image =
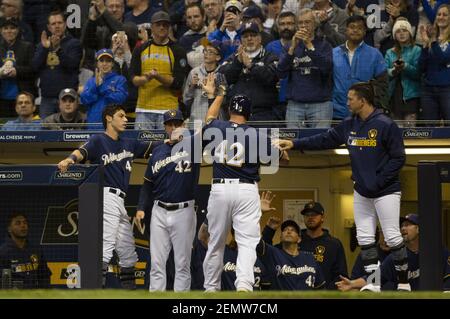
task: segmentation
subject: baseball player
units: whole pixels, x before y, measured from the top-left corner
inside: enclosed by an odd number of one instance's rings
[[[196,229],[196,216],[194,206],[194,191],[198,180],[201,161],[195,159],[194,144],[195,135],[176,144],[168,143],[156,147],[148,163],[138,207],[138,217],[143,217],[145,208],[151,195],[154,199],[150,225],[150,246],[151,258],[150,281],[150,291],[166,291],[166,264],[170,250],[173,246],[175,265],[175,272],[174,291],[190,291],[191,281],[190,267],[192,246]],[[184,124],[182,113],[177,110],[170,110],[163,114],[164,126],[167,134],[173,141],[173,131]],[[183,143],[187,146],[178,147]]]
[[[286,220],[281,225],[281,249],[272,246],[261,240],[257,248],[257,253],[269,273],[271,274],[273,289],[278,290],[307,290],[323,288],[325,285],[325,281],[321,271],[315,260],[313,253],[300,251],[298,245],[301,241],[300,232],[300,228],[296,222],[292,220]]]
[[[142,142],[132,139],[121,138],[120,134],[126,129],[127,120],[124,108],[120,105],[107,105],[103,112],[102,119],[105,130],[104,134],[94,134],[87,142],[65,159],[58,163],[58,168],[63,172],[67,170],[70,165],[83,161],[88,160],[93,164],[104,164],[104,204],[103,227],[103,286],[105,282],[108,265],[113,255],[113,249],[117,252],[119,258],[120,278],[123,288],[130,289],[135,289],[135,266],[137,259],[132,229],[124,203],[131,173],[133,159],[139,157],[148,157],[155,143]]]
[[[271,142],[269,137],[258,135],[255,129],[246,124],[251,114],[251,102],[246,95],[239,95],[232,97],[229,105],[230,121],[217,120],[223,96],[218,95],[207,112],[205,121],[206,125],[203,129],[203,140],[207,141],[209,128],[213,132],[217,142],[216,133],[221,133],[222,141],[213,148],[213,176],[207,214],[210,236],[207,253],[203,264],[205,281],[203,286],[207,292],[217,291],[221,289],[221,275],[223,268],[223,256],[227,236],[232,224],[234,229],[238,250],[236,265],[236,277],[235,286],[237,291],[252,291],[255,282],[253,267],[256,261],[256,247],[260,239],[260,232],[259,221],[261,213],[257,181],[259,181],[260,154],[250,153],[250,144],[258,145],[262,142],[268,145],[267,149],[271,151]],[[215,85],[211,79],[215,75],[209,76],[204,89],[210,99],[214,97]],[[251,140],[251,135],[256,136],[256,140]],[[255,161],[249,162],[252,157]]]
[[[353,115],[344,120],[337,126],[323,133],[305,138],[291,140],[281,140],[276,143],[283,150],[291,149],[308,150],[333,149],[345,144],[350,154],[352,173],[352,178],[354,182],[354,215],[357,231],[357,240],[362,249],[361,254],[365,270],[369,277],[375,279],[375,283],[371,282],[361,289],[380,291],[380,282],[373,275],[379,267],[379,259],[376,246],[375,235],[378,218],[387,243],[390,248],[398,279],[398,290],[411,291],[407,276],[408,270],[407,253],[399,228],[400,202],[401,198],[399,173],[405,162],[405,150],[401,131],[396,124],[380,110],[374,107],[374,92],[371,83],[356,83],[350,87],[348,94],[348,105]]]

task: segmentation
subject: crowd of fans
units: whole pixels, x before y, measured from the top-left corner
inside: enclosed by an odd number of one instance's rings
[[[175,0],[161,1],[139,0],[92,0],[80,32],[67,27],[65,1],[1,0],[0,40],[0,118],[16,118],[3,125],[3,130],[68,129],[77,127],[74,123],[84,123],[87,129],[101,129],[100,116],[106,105],[116,103],[124,105],[135,129],[161,129],[163,112],[180,108],[187,120],[202,120],[208,108],[208,99],[202,88],[207,75],[214,72],[217,86],[227,85],[228,99],[237,94],[246,94],[252,101],[253,112],[250,120],[263,126],[286,125],[291,128],[317,127],[329,128],[334,120],[340,120],[348,116],[347,97],[348,88],[356,82],[371,81],[375,94],[377,107],[382,107],[405,126],[416,126],[423,121],[450,121],[450,7],[447,0],[231,0]]]

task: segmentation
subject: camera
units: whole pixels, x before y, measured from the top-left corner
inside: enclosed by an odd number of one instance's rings
[[[232,14],[238,15],[240,14],[240,10],[239,12],[238,8],[232,7],[229,8],[225,11],[229,12],[234,13]]]
[[[401,65],[405,62],[401,59],[398,59],[393,63],[397,65]]]

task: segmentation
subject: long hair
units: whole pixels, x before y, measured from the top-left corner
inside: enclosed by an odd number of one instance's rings
[[[444,8],[446,8],[449,15],[450,15],[450,5],[448,4],[442,4],[438,9],[436,12],[439,13],[440,10]],[[450,41],[450,26],[448,26],[444,38],[445,41]],[[440,33],[441,31],[437,24],[437,19],[435,19],[434,26],[436,28],[437,32],[437,36],[438,38],[440,37]],[[437,14],[436,15],[437,17]]]

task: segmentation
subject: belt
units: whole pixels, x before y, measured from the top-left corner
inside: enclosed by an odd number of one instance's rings
[[[189,203],[188,202],[172,204],[164,203],[160,201],[157,201],[157,205],[169,211],[172,211],[188,207],[189,205]]]
[[[255,182],[254,180],[238,178],[238,179],[219,178],[213,178],[212,180],[212,184],[223,184],[227,183],[234,184],[232,183],[249,184],[255,184]]]
[[[125,199],[126,195],[125,193],[118,189],[109,187],[109,192],[117,195],[123,199]]]

